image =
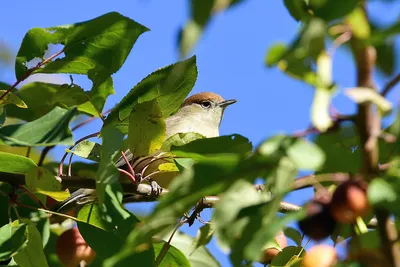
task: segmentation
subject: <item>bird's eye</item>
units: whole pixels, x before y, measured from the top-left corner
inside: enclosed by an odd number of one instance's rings
[[[211,106],[211,102],[209,101],[202,101],[201,104],[202,107],[206,109],[210,108]]]

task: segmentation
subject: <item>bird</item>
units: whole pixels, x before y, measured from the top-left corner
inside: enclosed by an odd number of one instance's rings
[[[187,133],[191,132],[199,134],[206,138],[219,137],[219,129],[224,113],[226,107],[237,102],[236,99],[225,100],[221,95],[211,92],[200,92],[189,97],[184,100],[177,112],[165,119],[166,129],[165,140],[174,135],[180,133]],[[144,177],[151,177],[150,181],[155,182],[156,187],[161,188],[167,188],[171,180],[178,175],[179,171],[165,172],[158,172],[157,170],[159,165],[168,161],[159,155],[163,155],[162,150],[145,157],[135,158],[128,149],[125,153],[127,161],[121,156],[115,163],[117,168],[128,170],[127,159],[130,163],[135,173],[139,173]],[[62,212],[78,206],[80,207],[92,202],[96,201],[96,191],[93,189],[79,189],[71,193],[70,197],[59,203],[52,209],[58,212]],[[152,189],[154,185],[152,182]]]

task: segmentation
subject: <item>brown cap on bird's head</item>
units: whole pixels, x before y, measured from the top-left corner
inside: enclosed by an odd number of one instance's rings
[[[218,94],[210,92],[200,92],[202,93],[198,93],[191,96],[186,99],[185,100],[181,106],[181,107],[193,104],[194,103],[201,104],[201,102],[205,101],[209,101],[213,102],[222,106],[226,106],[234,103],[238,101],[233,99],[231,100],[225,100]]]

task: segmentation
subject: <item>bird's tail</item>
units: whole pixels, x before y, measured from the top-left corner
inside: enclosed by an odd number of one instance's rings
[[[64,213],[72,209],[81,207],[87,204],[92,203],[97,201],[97,197],[96,190],[92,189],[79,189],[71,193],[70,197],[61,202],[57,203],[52,209],[53,211],[61,213]]]

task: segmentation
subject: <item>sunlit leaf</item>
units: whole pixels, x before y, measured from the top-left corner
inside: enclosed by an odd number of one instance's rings
[[[8,92],[0,101],[0,107],[2,107],[8,104],[13,104],[18,107],[21,108],[25,108],[29,107],[23,102],[25,101],[22,100],[16,95],[12,92]],[[7,91],[5,90],[0,90],[0,96],[4,95]]]
[[[368,88],[360,87],[356,87],[358,88],[353,88],[345,90],[345,94],[358,104],[369,103],[369,102],[375,104],[378,108],[383,114],[386,114],[390,112],[392,108],[392,104],[377,92],[375,90]]]
[[[136,85],[115,107],[106,120],[106,125],[110,124],[115,125],[124,133],[128,133],[127,129],[128,123],[127,119],[135,105],[154,100],[156,99],[159,105],[163,118],[167,118],[178,109],[195,84],[197,77],[196,57],[195,56],[183,61],[179,62],[160,69],[149,75]]]
[[[22,156],[14,154],[3,152],[0,151],[0,171],[2,172],[17,173],[24,174],[28,172],[36,167],[36,165],[32,160],[32,159]]]
[[[120,69],[130,52],[133,46],[140,35],[148,30],[146,27],[116,12],[111,12],[94,19],[78,23],[47,28],[34,28],[28,31],[23,40],[17,55],[15,68],[17,79],[21,78],[28,70],[28,62],[35,58],[43,59],[45,53],[48,48],[49,44],[63,44],[61,57],[49,62],[42,67],[35,70],[34,73],[62,73],[85,74],[92,80],[93,85],[89,95],[92,104],[95,110],[101,111],[105,102],[106,97],[114,92],[113,89],[111,75]]]
[[[165,138],[166,127],[162,112],[157,100],[153,100],[136,105],[132,110],[132,112],[129,118],[129,125],[128,140],[129,148],[134,157],[141,156],[147,156],[157,151],[161,148]]]
[[[73,151],[66,150],[68,151],[66,152],[71,152],[76,155],[80,157],[88,159],[97,162],[101,161],[100,160],[100,155],[101,145],[97,143],[88,140],[84,140],[77,145]]]

